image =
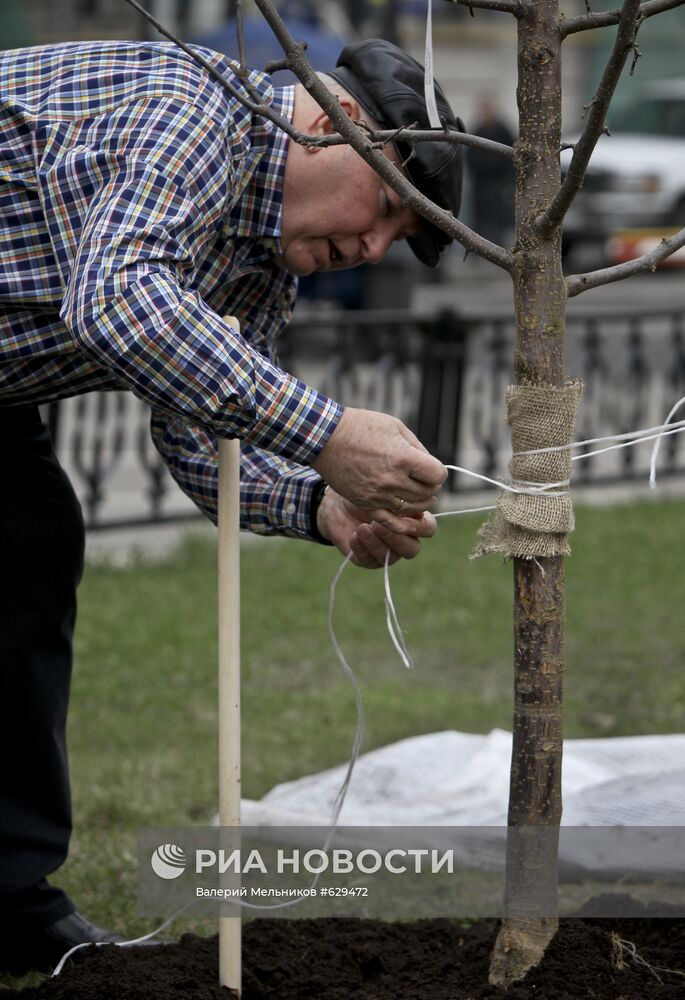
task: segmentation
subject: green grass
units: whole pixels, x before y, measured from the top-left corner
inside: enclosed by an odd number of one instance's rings
[[[133,935],[151,927],[135,915],[136,837],[138,826],[205,824],[216,809],[216,546],[209,540],[190,537],[171,559],[118,568],[102,563],[88,565],[81,589],[69,738],[73,782],[75,831],[69,860],[57,879],[91,919]],[[348,568],[340,580],[335,619],[340,642],[362,685],[367,718],[366,750],[412,735],[449,729],[483,732],[511,725],[511,567],[491,558],[468,561],[480,517],[443,519],[439,533],[418,560],[392,569],[393,597],[417,667],[412,673],[401,667],[384,627],[382,575]],[[682,731],[685,709],[684,545],[685,503],[675,501],[608,508],[580,508],[567,569],[568,601],[567,735],[571,737]],[[242,548],[243,794],[257,799],[276,783],[347,761],[354,732],[354,700],[328,642],[326,623],[329,582],[340,560],[332,549],[273,538]]]

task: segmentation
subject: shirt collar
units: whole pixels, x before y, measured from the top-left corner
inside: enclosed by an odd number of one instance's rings
[[[226,232],[245,237],[261,238],[273,252],[279,252],[282,223],[282,205],[284,176],[289,137],[282,129],[270,122],[260,122],[261,128],[253,128],[251,146],[258,159],[247,185],[230,213]],[[295,86],[273,88],[272,108],[292,123],[295,101]]]

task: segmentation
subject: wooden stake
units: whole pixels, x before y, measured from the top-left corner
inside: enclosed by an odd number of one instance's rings
[[[241,775],[240,702],[240,554],[239,543],[240,441],[234,439],[219,441],[218,531],[219,697],[219,820],[222,827],[240,827]],[[228,987],[239,998],[241,991],[241,918],[237,917],[219,917],[220,985]]]

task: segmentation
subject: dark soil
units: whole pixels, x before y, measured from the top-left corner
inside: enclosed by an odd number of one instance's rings
[[[243,925],[243,1000],[412,1000],[640,1000],[684,1000],[685,976],[659,970],[659,979],[646,967],[628,959],[621,970],[612,961],[612,931],[634,944],[639,955],[656,968],[685,971],[685,919],[565,920],[537,970],[505,992],[487,984],[488,962],[498,925],[494,920],[466,926],[442,919],[390,924],[376,921],[328,918],[315,920],[255,920]],[[178,943],[154,948],[120,948],[110,945],[82,950],[61,976],[20,992],[0,990],[1,998],[18,997],[25,1000],[229,1000],[231,993],[218,986],[218,938],[205,939],[186,933]]]

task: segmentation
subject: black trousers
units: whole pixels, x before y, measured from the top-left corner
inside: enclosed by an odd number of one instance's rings
[[[0,412],[0,557],[2,564],[0,591],[0,927],[39,929],[72,912],[75,906],[63,891],[49,884],[46,877],[60,866],[67,856],[71,827],[71,808],[65,732],[72,662],[72,636],[76,612],[76,589],[83,569],[84,529],[80,506],[69,481],[58,462],[37,407],[1,407]]]

